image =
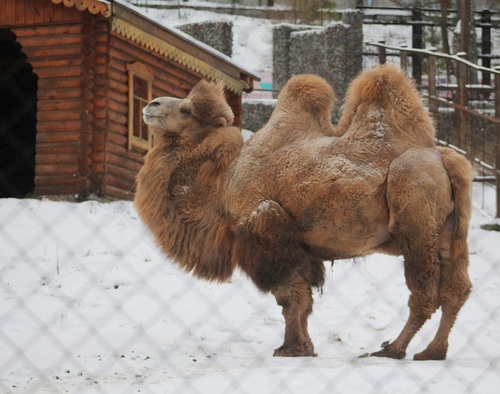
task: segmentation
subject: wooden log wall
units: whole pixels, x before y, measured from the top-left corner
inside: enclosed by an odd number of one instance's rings
[[[81,79],[82,59],[81,24],[83,14],[76,9],[54,4],[50,1],[36,0],[27,0],[23,1],[2,1],[0,12],[2,16],[2,24],[9,26],[14,33],[35,73],[38,77],[38,96],[35,179],[35,193],[39,195],[48,194],[78,194],[86,184],[80,170],[79,162],[81,155],[81,131],[82,127],[81,110]]]
[[[110,31],[110,20],[100,15],[93,15],[47,1],[40,0],[0,1],[1,25],[11,28],[38,77],[38,98],[35,181],[35,195],[77,195],[84,197],[92,193],[109,197],[129,199],[133,198],[136,175],[143,163],[145,151],[139,148],[128,149],[128,81],[127,64],[139,61],[148,67],[154,75],[152,97],[167,96],[186,97],[192,87],[201,79],[201,75],[144,48],[134,42]],[[235,114],[235,124],[241,125],[241,96],[228,92],[227,98]]]
[[[234,92],[226,91],[226,99],[229,105],[232,109],[234,114],[234,119],[233,124],[236,126],[241,128],[242,124],[242,96],[235,93]]]
[[[106,95],[107,45],[107,40],[109,24],[106,19],[96,17],[88,13],[84,13],[82,27],[82,68],[81,81],[82,101],[81,116],[82,122],[81,145],[80,172],[86,181],[85,189],[81,192],[85,195],[94,194],[101,195],[104,176],[106,169],[105,157],[106,113],[105,109],[102,105],[102,98]]]
[[[73,22],[80,19],[79,11],[65,7],[61,5],[54,5],[51,1],[43,0],[1,0],[0,6],[1,23],[10,26],[17,25],[21,26],[26,25],[31,25],[44,24],[48,22]]]
[[[22,27],[13,29],[35,73],[39,76],[38,87],[37,137],[35,179],[35,194],[68,194],[79,193],[83,186],[84,181],[79,170],[80,140],[82,126],[81,111],[81,71],[82,65],[81,24],[64,24],[59,25],[28,27]]]
[[[95,119],[93,139],[91,182],[91,192],[101,195],[106,195],[103,193],[104,177],[106,171],[105,152],[106,138],[108,127],[108,94],[110,94],[108,87],[107,75],[109,62],[108,50],[109,25],[106,20],[97,24],[94,33],[95,39],[93,43],[95,49],[94,54],[94,81],[95,87],[94,106],[94,115]]]

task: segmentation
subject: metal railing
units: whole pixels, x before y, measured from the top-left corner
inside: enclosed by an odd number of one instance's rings
[[[396,58],[393,62],[399,62],[400,67],[414,78],[436,122],[438,143],[458,149],[471,160],[476,170],[476,180],[496,184],[496,217],[500,216],[500,67],[490,68],[479,66],[464,59],[465,53],[453,55],[437,52],[433,49],[420,49],[392,46],[381,43],[369,42],[365,45],[377,47],[379,64],[387,63],[391,57]],[[417,70],[413,65],[419,65]]]

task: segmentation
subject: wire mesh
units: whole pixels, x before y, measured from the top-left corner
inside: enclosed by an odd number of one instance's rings
[[[228,284],[204,283],[183,272],[160,254],[128,201],[102,202],[97,201],[73,202],[39,198],[0,198],[0,393],[245,393],[308,392],[370,393],[391,392],[496,393],[500,382],[500,312],[499,234],[481,229],[482,224],[494,223],[495,189],[484,182],[473,184],[474,209],[469,236],[473,291],[452,332],[447,361],[415,362],[410,357],[430,343],[439,323],[439,311],[415,337],[404,360],[359,357],[379,349],[381,343],[395,338],[406,321],[408,292],[404,279],[402,258],[378,255],[327,263],[327,281],[321,292],[315,292],[315,310],[309,321],[309,328],[318,356],[307,358],[272,358],[272,351],[282,343],[284,324],[280,309],[270,295],[259,293],[243,274],[237,272]],[[495,142],[484,118],[471,115],[468,142],[479,161],[489,163]],[[438,108],[439,122],[448,126],[439,130],[439,138],[445,138],[456,126],[452,111],[443,103]],[[491,106],[486,96],[469,99],[487,114]],[[454,92],[443,89],[438,96],[451,99]],[[388,61],[398,63],[401,58],[388,55]],[[408,72],[413,72],[410,60]]]

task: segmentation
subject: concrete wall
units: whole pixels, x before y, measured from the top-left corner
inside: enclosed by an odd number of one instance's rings
[[[242,128],[256,132],[260,129],[266,124],[274,109],[276,100],[270,99],[257,99],[253,100],[244,100],[242,104]]]

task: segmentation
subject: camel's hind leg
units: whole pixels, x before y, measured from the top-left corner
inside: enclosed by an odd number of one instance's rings
[[[470,193],[472,178],[472,170],[469,162],[462,156],[450,149],[442,147],[438,149],[444,166],[448,174],[453,191],[454,207],[453,212],[448,217],[440,238],[440,248],[441,274],[439,292],[439,300],[442,310],[442,316],[436,336],[424,351],[413,356],[416,360],[439,359],[446,358],[448,343],[448,337],[456,319],[458,313],[467,299],[472,286],[468,273],[468,253],[467,238],[471,209],[471,200]]]
[[[372,354],[372,356],[386,357],[400,359],[405,357],[407,347],[414,336],[437,309],[439,305],[438,296],[439,274],[439,262],[437,256],[437,248],[433,245],[431,240],[419,244],[415,244],[407,238],[400,234],[395,237],[400,246],[404,245],[408,248],[405,254],[405,262],[404,264],[406,283],[410,291],[410,296],[408,304],[410,311],[409,317],[400,335],[392,342],[381,350]],[[428,249],[423,253],[421,249]]]
[[[439,235],[450,209],[451,193],[448,176],[441,163],[439,155],[432,150],[422,151],[411,150],[406,152],[394,161],[389,169],[387,195],[390,214],[389,230],[403,253],[406,283],[410,291],[409,305],[410,311],[408,320],[399,336],[391,343],[380,351],[371,355],[401,359],[405,356],[407,347],[413,337],[436,310],[440,304],[439,293],[440,271],[439,249],[440,243]]]
[[[467,270],[468,266],[468,256],[465,252],[454,261],[450,258],[450,250],[452,234],[452,216],[447,220],[447,225],[441,236],[440,254],[441,268],[441,276],[438,296],[442,311],[442,315],[437,333],[434,338],[424,351],[414,355],[414,360],[441,360],[446,358],[448,346],[448,338],[457,317],[459,311],[462,307],[467,299],[471,288],[471,284]]]

